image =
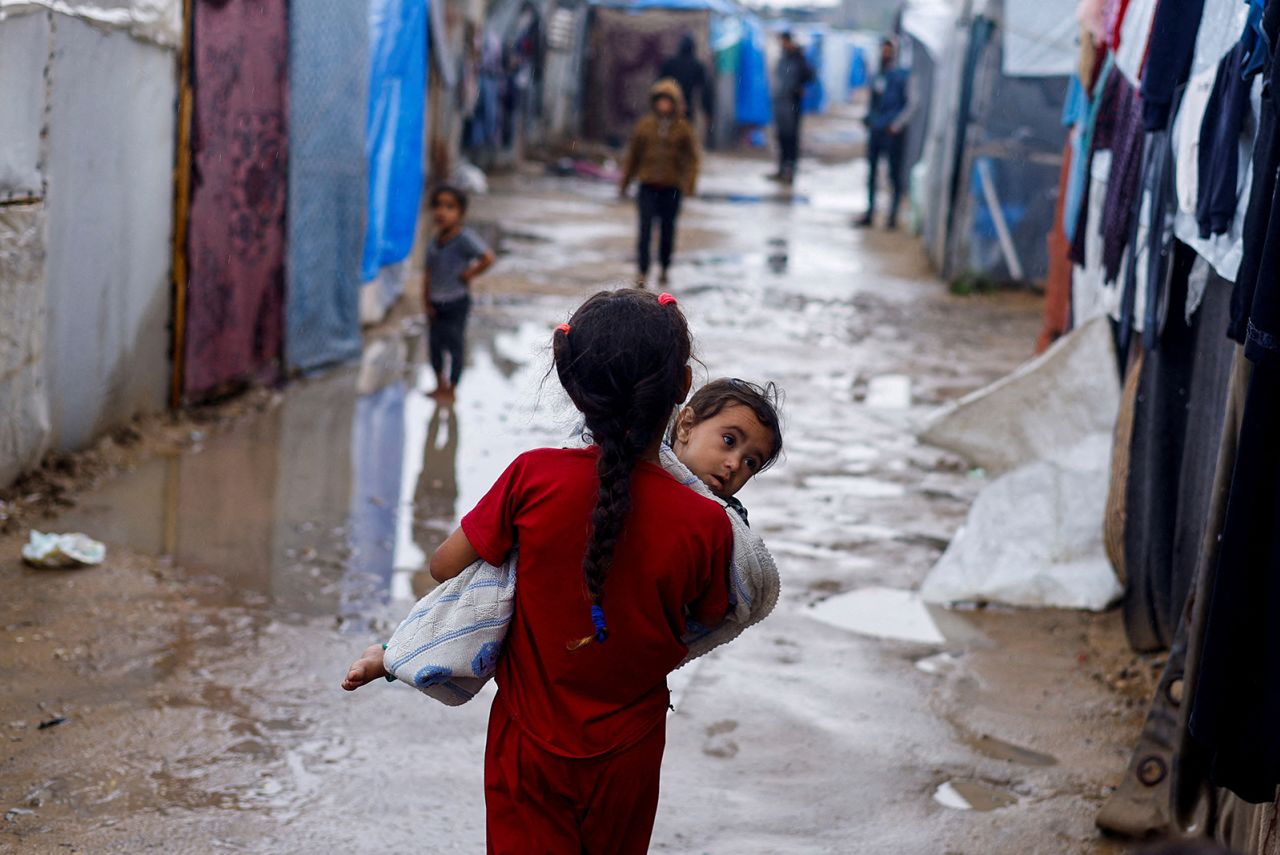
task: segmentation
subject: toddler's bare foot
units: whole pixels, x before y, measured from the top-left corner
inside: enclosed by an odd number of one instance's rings
[[[367,648],[361,656],[351,665],[345,678],[342,683],[342,689],[352,691],[387,674],[384,664],[384,652],[381,644],[375,644]]]

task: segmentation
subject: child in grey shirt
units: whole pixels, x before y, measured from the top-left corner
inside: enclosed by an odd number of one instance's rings
[[[468,201],[465,193],[455,187],[441,186],[433,191],[430,199],[434,222],[438,231],[427,251],[423,298],[430,330],[430,357],[437,381],[432,397],[452,399],[463,368],[466,324],[471,303],[470,282],[494,264],[495,254],[474,231],[465,227],[464,222]],[[446,356],[449,361],[447,374],[445,364]]]

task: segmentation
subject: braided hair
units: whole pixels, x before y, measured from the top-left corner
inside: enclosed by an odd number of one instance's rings
[[[623,289],[593,294],[554,335],[553,354],[558,378],[585,422],[585,432],[599,449],[597,468],[599,486],[582,567],[594,628],[594,634],[569,643],[570,650],[605,640],[609,634],[604,615],[604,586],[631,507],[631,477],[642,456],[662,437],[673,411],[687,393],[685,379],[692,348],[687,322],[673,299],[637,289]]]

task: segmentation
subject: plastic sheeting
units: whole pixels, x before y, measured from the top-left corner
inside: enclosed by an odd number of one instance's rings
[[[1010,76],[1068,76],[1076,67],[1079,57],[1077,38],[1079,30],[1075,0],[1005,0],[1003,19],[1003,74]]]
[[[766,64],[763,28],[756,19],[745,19],[742,40],[739,44],[735,104],[736,121],[741,125],[758,126],[768,125],[772,119],[772,109]]]
[[[369,14],[371,70],[366,138],[369,167],[368,210],[361,275],[365,282],[376,278],[380,268],[406,259],[413,246],[424,177],[423,164],[423,132],[428,42],[427,35],[427,0],[371,0]],[[384,310],[399,295],[399,290],[380,289]]]
[[[1120,392],[1109,325],[1097,319],[1062,338],[1046,352],[995,383],[943,409],[921,433],[921,440],[959,453],[976,464],[1001,475],[980,493],[966,521],[922,586],[921,593],[928,602],[997,602],[1021,606],[1104,609],[1120,596],[1120,588],[1103,549],[1102,526],[1109,479],[1111,432],[1119,406]]]
[[[116,29],[124,31],[137,38],[167,47],[177,47],[181,41],[182,25],[182,0],[100,0],[96,2],[71,2],[67,0],[0,0],[0,20],[34,12],[52,11],[82,20],[100,29]]]
[[[1120,597],[1121,590],[1103,550],[1101,521],[1106,500],[1110,454],[1110,433],[1095,433],[1075,446],[1019,468],[994,481],[977,496],[966,521],[920,588],[923,599],[930,603],[991,602],[1024,607],[1106,609]]]
[[[42,205],[0,207],[0,485],[5,485],[24,470],[37,462],[43,453],[50,429],[48,405],[41,367],[44,354],[45,326],[45,213]]]
[[[1047,274],[1048,258],[1045,237],[1053,223],[1065,131],[1060,122],[1066,78],[1012,76],[1002,73],[1002,45],[997,18],[978,17],[961,22],[953,40],[943,38],[934,80],[926,153],[927,171],[921,207],[925,216],[924,229],[930,257],[948,279],[968,275],[994,281],[1035,281]],[[923,44],[948,33],[942,12],[917,15],[915,37]],[[999,1],[995,0],[991,14],[998,15]]]
[[[271,379],[278,373],[283,337],[286,190],[288,166],[287,97],[284,69],[287,61],[287,16],[284,2],[245,2],[224,4],[197,3],[194,10],[193,67],[192,180],[187,247],[188,273],[183,390],[187,399],[199,399],[238,381]]]
[[[1076,445],[1094,433],[1110,431],[1119,408],[1119,382],[1116,376],[1114,350],[1107,322],[1097,318],[1058,340],[1049,350],[994,383],[942,408],[920,432],[921,441],[952,451],[993,473],[1001,473]]]
[[[365,138],[368,90],[369,16],[365,5],[338,0],[310,0],[289,7],[289,112],[290,164],[288,186],[288,239],[285,338],[286,365],[292,370],[310,371],[360,354],[359,291],[365,232],[364,215],[369,189],[366,179]]]

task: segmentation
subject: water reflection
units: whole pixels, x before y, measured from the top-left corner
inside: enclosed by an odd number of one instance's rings
[[[457,470],[457,455],[459,439],[459,422],[456,408],[448,405],[437,405],[432,413],[423,447],[423,462],[413,495],[413,540],[425,556],[429,557],[454,528],[459,493]],[[411,577],[412,597],[421,597],[435,584],[426,572],[418,572]]]
[[[278,402],[184,454],[154,458],[103,484],[53,525],[55,530],[81,530],[112,545],[151,555],[169,556],[188,572],[220,580],[232,599],[267,603],[280,617],[338,615],[351,620],[379,613],[388,599],[417,599],[434,585],[425,569],[427,559],[513,457],[529,447],[562,443],[566,430],[540,393],[548,325],[520,321],[502,307],[483,307],[472,326],[467,371],[457,405],[440,406],[426,395],[431,373],[417,361],[421,348],[411,333],[370,342],[360,364],[294,385]],[[465,448],[459,423],[468,424]]]

